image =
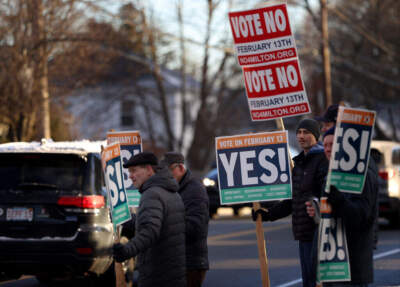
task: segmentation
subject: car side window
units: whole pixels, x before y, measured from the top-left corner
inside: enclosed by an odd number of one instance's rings
[[[95,187],[96,191],[106,197],[107,197],[107,195],[104,178],[103,172],[101,166],[101,162],[99,158],[95,157]]]
[[[400,165],[400,149],[393,149],[392,154],[392,164],[395,165]]]

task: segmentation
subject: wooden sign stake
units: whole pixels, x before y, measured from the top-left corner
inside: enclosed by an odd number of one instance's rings
[[[269,275],[268,270],[268,261],[266,253],[266,245],[265,241],[261,215],[258,215],[256,221],[256,232],[258,249],[260,268],[261,272],[262,284],[263,287],[270,287]],[[275,119],[277,126],[277,130],[284,130],[284,124],[282,118]],[[253,208],[255,211],[261,208],[261,207],[259,202],[253,202]],[[293,163],[290,157],[289,161],[291,170],[293,167]]]

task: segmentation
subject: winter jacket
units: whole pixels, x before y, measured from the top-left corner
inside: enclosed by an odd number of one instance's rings
[[[341,217],[344,223],[348,248],[350,263],[351,284],[367,284],[373,282],[373,257],[374,235],[374,223],[376,220],[377,214],[378,178],[373,166],[373,162],[370,161],[362,193],[356,194],[344,193],[344,200],[340,207],[332,207],[332,216],[337,217]]]
[[[312,241],[317,226],[312,218],[307,215],[305,202],[314,198],[320,198],[324,181],[328,168],[328,161],[325,156],[322,145],[316,144],[305,155],[303,150],[300,154],[293,158],[294,163],[294,167],[292,171],[292,199],[279,202],[269,209],[271,217],[271,220],[276,220],[292,214],[292,229],[295,240],[306,241]]]
[[[188,169],[180,182],[179,194],[180,194],[183,200],[185,208],[186,238],[186,265],[188,270],[205,269],[209,269],[207,239],[208,232],[209,212],[209,201],[207,193],[203,185],[198,180],[194,178]]]
[[[134,254],[138,254],[137,259],[139,274],[139,286],[144,287],[160,287],[177,286],[182,287],[186,286],[185,247],[185,230],[184,207],[182,199],[178,193],[178,186],[176,182],[166,169],[162,169],[143,183],[139,190],[141,194],[135,225],[135,236],[129,241],[135,250]]]

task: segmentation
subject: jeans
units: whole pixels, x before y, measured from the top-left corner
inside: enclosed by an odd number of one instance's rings
[[[315,287],[316,283],[315,271],[313,269],[313,261],[312,257],[313,243],[312,241],[299,241],[299,249],[300,259],[302,274],[303,287]]]
[[[301,276],[303,280],[303,287],[315,287],[315,283],[316,279],[315,277],[315,273],[313,269],[313,262],[312,255],[313,245],[312,241],[299,241],[299,251],[300,255],[301,271]]]

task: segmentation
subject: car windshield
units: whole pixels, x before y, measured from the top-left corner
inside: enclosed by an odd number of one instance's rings
[[[65,154],[27,154],[10,153],[6,154],[0,154],[0,190],[24,190],[28,189],[33,190],[38,189],[42,190],[46,189],[67,191],[78,190],[82,188],[83,182],[85,162],[84,158],[77,155]]]

